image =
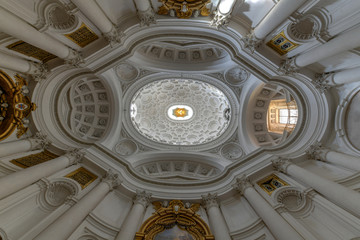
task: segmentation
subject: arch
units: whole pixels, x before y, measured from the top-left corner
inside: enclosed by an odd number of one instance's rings
[[[186,231],[192,235],[196,240],[214,240],[214,236],[212,235],[208,226],[200,217],[196,212],[200,206],[197,204],[193,204],[188,208],[179,200],[172,200],[167,207],[162,207],[160,202],[154,202],[153,205],[157,208],[155,213],[149,218],[144,222],[140,229],[136,234],[135,239],[138,240],[153,240],[156,235],[162,232],[167,229],[171,228],[177,225],[182,229]]]

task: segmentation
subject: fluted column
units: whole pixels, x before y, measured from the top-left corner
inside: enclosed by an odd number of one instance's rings
[[[318,160],[331,163],[345,167],[352,170],[360,171],[360,157],[352,156],[347,154],[334,151],[333,150],[322,147],[320,143],[319,143],[312,145],[308,151],[307,152],[309,159]]]
[[[147,25],[148,27],[151,23],[156,24],[155,13],[151,5],[150,0],[134,0],[135,5],[137,10],[137,14],[140,21],[140,25],[142,26]]]
[[[73,150],[64,155],[59,157],[34,166],[23,169],[0,178],[0,199],[5,197],[20,190],[25,187],[35,182],[44,177],[50,176],[58,171],[76,163],[82,158],[83,154],[77,150]]]
[[[116,240],[133,240],[138,229],[139,225],[142,221],[143,216],[145,211],[147,207],[150,202],[151,194],[144,191],[137,191],[137,193],[134,199],[134,203],[131,209],[131,210],[122,226],[120,231],[116,238]]]
[[[253,51],[255,47],[257,47],[263,39],[296,10],[307,0],[299,0],[295,1],[291,0],[282,0],[278,2],[253,30],[251,34],[247,36],[242,39],[246,47]]]
[[[274,167],[278,170],[298,179],[309,186],[310,186],[333,202],[342,207],[346,209],[355,215],[360,216],[360,193],[357,192],[337,183],[319,176],[284,159],[277,159],[272,161]]]
[[[106,39],[112,44],[120,43],[121,42],[121,38],[123,35],[109,19],[103,11],[96,2],[95,0],[85,0],[87,1],[79,0],[72,0],[72,1],[81,11],[86,16],[90,19],[103,34]]]
[[[32,45],[42,49],[72,63],[79,62],[81,58],[78,53],[74,50],[65,45],[56,39],[53,38],[45,33],[40,32],[26,22],[4,9],[0,7],[0,31],[1,31],[26,42]]]
[[[99,203],[103,200],[108,193],[110,191],[121,183],[118,178],[118,175],[113,173],[112,171],[108,171],[106,175],[97,186],[88,193],[73,206],[36,237],[35,236],[34,240],[61,240],[68,239],[75,229],[79,226],[92,210],[94,210]]]
[[[226,240],[231,240],[229,233],[229,231],[221,212],[217,200],[217,195],[215,194],[210,194],[202,196],[203,201],[205,208],[206,208],[210,223],[211,229],[211,230],[214,234],[215,239]]]
[[[245,176],[237,179],[237,183],[233,187],[236,189],[245,197],[256,212],[259,215],[275,238],[279,240],[305,240],[299,233],[294,230],[291,225],[280,216],[273,208],[255,189]]]
[[[36,150],[44,148],[50,144],[50,143],[47,139],[45,134],[39,132],[34,135],[34,136],[27,139],[14,141],[10,142],[0,143],[0,157],[3,157],[12,155],[18,153],[26,152],[34,150]]]

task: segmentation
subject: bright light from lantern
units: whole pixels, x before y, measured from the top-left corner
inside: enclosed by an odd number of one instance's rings
[[[186,105],[174,105],[170,107],[169,107],[167,111],[168,117],[171,119],[181,121],[190,119],[193,115],[193,110],[190,106]]]
[[[231,9],[235,2],[235,0],[222,0],[219,5],[218,9],[220,13],[224,14],[228,14],[231,10]]]

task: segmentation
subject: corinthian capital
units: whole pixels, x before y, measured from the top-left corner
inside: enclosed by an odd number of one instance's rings
[[[156,24],[156,20],[154,11],[151,6],[147,9],[148,10],[142,11],[138,10],[137,12],[139,20],[140,20],[140,26],[150,26],[150,24]]]
[[[262,42],[262,40],[257,38],[256,37],[254,33],[251,33],[241,39],[241,40],[244,44],[244,47],[250,50],[252,54],[253,52],[254,54],[255,49],[259,47]]]
[[[103,34],[104,38],[109,42],[111,47],[112,47],[117,44],[121,43],[123,36],[124,38],[124,33],[117,28],[119,27],[113,26],[112,30],[110,32],[106,33]]]
[[[147,191],[136,190],[136,195],[134,199],[134,204],[140,204],[144,206],[145,209],[150,203],[151,197],[152,194],[150,193],[145,192]]]
[[[43,133],[39,131],[35,135],[28,139],[30,141],[31,145],[31,149],[33,150],[42,149],[46,149],[51,143],[48,139],[46,134]]]
[[[296,73],[298,69],[298,68],[295,63],[295,58],[289,58],[282,62],[282,63],[278,70],[282,73],[286,75],[292,75]]]
[[[82,159],[84,155],[84,152],[81,151],[81,149],[72,149],[68,151],[67,152],[65,155],[69,160],[69,165],[71,165],[78,164]]]
[[[202,195],[203,205],[204,203],[205,208],[210,209],[208,208],[215,207],[219,207],[219,205],[217,200],[217,196],[216,192],[215,194],[208,193],[207,195]]]
[[[326,159],[326,153],[331,150],[329,150],[323,147],[322,146],[320,142],[317,142],[312,145],[311,145],[307,151],[307,153],[308,159],[315,160],[325,161]]]
[[[326,92],[328,90],[332,87],[329,82],[329,75],[330,77],[332,73],[323,73],[319,74],[315,74],[315,78],[316,79],[312,80],[313,85],[322,93]]]
[[[244,175],[239,178],[236,178],[236,182],[237,183],[233,184],[233,188],[240,192],[241,195],[243,195],[245,191],[245,189],[250,188],[248,187],[253,187],[253,186],[250,182],[248,178]]]
[[[26,73],[31,75],[35,81],[40,81],[46,78],[47,72],[48,74],[48,69],[46,64],[33,62],[29,62],[30,66],[30,68]]]
[[[79,68],[80,64],[84,63],[84,60],[81,53],[73,49],[69,48],[69,55],[64,59],[66,64],[77,68],[78,66]]]
[[[106,183],[110,186],[110,190],[113,190],[111,189],[115,188],[120,185],[122,181],[119,179],[119,175],[113,171],[114,170],[109,169],[106,174],[101,181]]]
[[[278,171],[285,173],[287,172],[287,167],[291,164],[293,164],[287,159],[279,158],[277,159],[273,159],[272,162],[274,168]]]

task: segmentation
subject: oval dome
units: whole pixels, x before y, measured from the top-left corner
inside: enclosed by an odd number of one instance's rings
[[[139,89],[132,98],[130,106],[130,115],[133,126],[139,133],[149,139],[159,143],[163,143],[171,145],[197,145],[206,143],[216,139],[224,133],[228,126],[230,121],[230,104],[228,99],[223,92],[211,84],[195,80],[183,79],[167,79],[152,82]]]

